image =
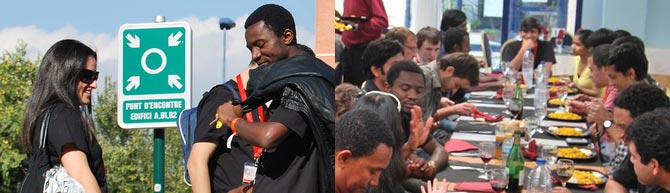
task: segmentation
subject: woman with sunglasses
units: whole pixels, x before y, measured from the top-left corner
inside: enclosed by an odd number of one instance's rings
[[[40,151],[39,147],[42,124],[47,111],[51,111],[48,122],[45,148],[50,162],[45,166],[62,165],[67,171],[68,175],[78,181],[88,193],[107,192],[107,186],[101,148],[95,137],[94,126],[90,113],[92,90],[97,88],[97,54],[91,48],[76,40],[66,39],[55,43],[45,54],[40,65],[33,83],[32,93],[27,102],[26,111],[22,131],[22,143],[30,158]],[[22,187],[22,192],[42,192],[42,186],[37,179],[43,178],[43,174],[29,173]],[[43,167],[45,163],[33,163],[35,159],[29,159],[29,167]]]

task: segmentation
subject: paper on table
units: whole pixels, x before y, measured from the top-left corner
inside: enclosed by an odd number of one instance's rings
[[[496,91],[478,91],[474,92],[471,92],[471,95],[488,96],[496,96]]]
[[[474,133],[470,133],[454,132],[451,137],[453,139],[458,139],[468,141],[488,141],[492,142],[495,141],[495,135],[479,134]]]
[[[568,146],[565,140],[561,140],[547,139],[543,139],[535,138],[537,145],[552,145],[565,147]]]
[[[546,120],[542,120],[541,122],[541,126],[547,127],[552,126],[562,126],[575,127],[586,128],[586,123],[580,122],[568,122],[562,121]]]

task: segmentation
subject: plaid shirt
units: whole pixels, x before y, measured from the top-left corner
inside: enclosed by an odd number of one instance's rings
[[[623,142],[622,141],[618,147],[617,147],[615,151],[614,156],[609,164],[612,168],[608,173],[608,175],[611,175],[614,170],[619,167],[625,158],[628,154],[628,152],[627,145]]]

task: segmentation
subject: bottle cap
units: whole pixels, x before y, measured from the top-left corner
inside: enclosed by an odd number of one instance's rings
[[[546,159],[544,158],[536,158],[536,164],[539,165],[545,165],[546,161]]]

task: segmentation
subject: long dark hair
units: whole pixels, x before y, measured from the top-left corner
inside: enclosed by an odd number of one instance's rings
[[[387,169],[383,171],[378,188],[386,188],[395,184],[399,184],[405,177],[406,173],[404,163],[402,156],[402,147],[405,142],[401,126],[401,116],[397,106],[399,105],[395,98],[394,100],[391,94],[386,95],[377,93],[368,93],[359,99],[352,109],[366,109],[371,110],[379,114],[382,119],[386,120],[388,125],[389,125],[394,138],[393,152],[390,163]]]
[[[23,122],[22,139],[21,139],[24,149],[28,152],[32,152],[32,136],[33,130],[38,119],[51,105],[58,103],[63,103],[69,108],[73,109],[81,114],[80,110],[81,100],[77,92],[77,86],[81,71],[85,69],[86,63],[89,57],[97,58],[97,54],[91,48],[76,40],[66,39],[58,42],[51,46],[42,59],[33,84],[32,93],[27,102],[25,117]],[[80,116],[84,125],[84,129],[89,136],[89,140],[93,140],[93,124],[83,116]]]

